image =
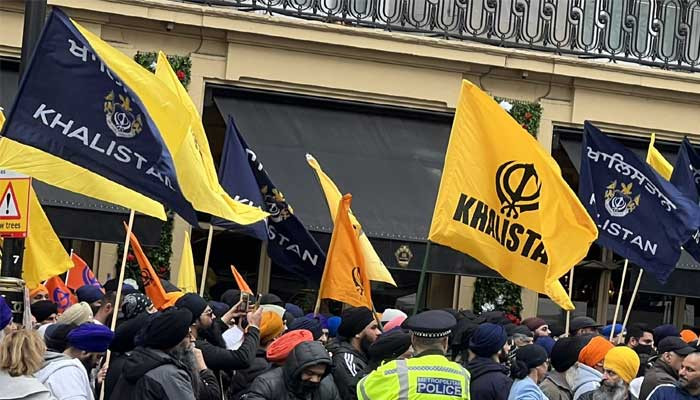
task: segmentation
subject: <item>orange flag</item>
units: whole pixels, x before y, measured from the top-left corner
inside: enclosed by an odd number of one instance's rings
[[[238,287],[241,292],[246,292],[250,294],[253,294],[253,292],[248,285],[244,278],[240,274],[235,267],[236,266],[231,265],[231,270],[234,277],[236,281]]]
[[[131,231],[130,238],[130,243],[140,268],[142,282],[145,290],[146,295],[150,298],[157,310],[163,310],[173,303],[172,295],[168,297],[160,281],[153,268],[142,249],[135,235]],[[124,224],[126,229],[128,229],[127,225]]]
[[[76,290],[81,287],[86,285],[90,285],[98,287],[104,292],[104,290],[100,283],[96,278],[87,263],[74,252],[71,256],[72,261],[74,266],[68,272],[66,285],[71,289]]]
[[[46,281],[45,285],[49,293],[49,299],[55,303],[58,307],[60,314],[73,304],[77,303],[77,299],[66,285],[61,277],[55,276]]]
[[[359,227],[356,231],[349,217],[352,196],[346,193],[340,201],[325,265],[324,271],[319,292],[319,299],[328,298],[343,302],[355,306],[365,306],[372,309],[371,288],[366,269],[364,256],[359,241]]]

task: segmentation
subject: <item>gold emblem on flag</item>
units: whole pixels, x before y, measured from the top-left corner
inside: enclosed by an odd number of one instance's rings
[[[633,183],[626,184],[622,182],[620,184],[620,188],[618,188],[618,182],[615,180],[606,187],[605,196],[605,208],[611,216],[618,217],[623,217],[632,212],[640,205],[640,195],[638,194],[634,198],[633,189]]]
[[[124,95],[116,95],[111,91],[105,98],[104,109],[107,125],[117,137],[126,138],[133,138],[143,130],[143,124],[141,114],[134,115],[130,98]]]

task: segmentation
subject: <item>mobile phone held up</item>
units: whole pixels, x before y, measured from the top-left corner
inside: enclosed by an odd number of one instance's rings
[[[238,311],[243,312],[247,312],[249,308],[250,302],[250,298],[251,294],[246,292],[241,292],[240,295],[240,299],[239,304]]]

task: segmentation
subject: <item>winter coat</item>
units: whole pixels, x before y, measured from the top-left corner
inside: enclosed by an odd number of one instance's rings
[[[198,392],[196,395],[197,400],[222,400],[221,388],[214,372],[209,369],[205,369],[200,371],[199,370],[198,379],[199,379]]]
[[[664,384],[675,385],[678,380],[678,373],[673,368],[660,358],[657,358],[654,362],[651,368],[648,368],[643,379],[639,395],[639,400],[646,400],[653,390],[658,386]]]
[[[243,400],[340,400],[339,394],[330,372],[332,360],[325,350],[311,342],[305,342],[298,345],[288,358],[283,366],[261,375],[254,380],[247,393],[243,396]],[[307,367],[319,364],[327,364],[326,375],[322,380],[319,387],[312,395],[304,394],[300,391],[301,373]]]
[[[94,396],[87,372],[84,366],[79,360],[71,358],[61,353],[46,351],[44,359],[44,363],[42,367],[35,375],[38,380],[46,387],[47,387],[54,397],[59,400],[65,399],[78,400],[93,400]]]
[[[259,342],[259,330],[254,327],[249,327],[242,344],[237,350],[229,350],[223,347],[218,346],[202,339],[196,340],[195,346],[202,351],[202,355],[207,366],[216,373],[221,370],[226,371],[245,369],[249,367],[255,358],[256,352]]]
[[[266,356],[266,351],[263,349],[258,349],[253,360],[248,368],[238,371],[234,374],[230,383],[229,394],[228,399],[238,399],[246,392],[254,380],[259,376],[269,371],[273,368],[272,364],[267,361]]]
[[[573,400],[577,400],[585,393],[598,389],[603,376],[601,372],[593,368],[581,363],[579,363],[574,381],[574,387],[572,388],[573,394]]]
[[[489,358],[481,357],[476,357],[467,364],[466,369],[471,373],[470,388],[471,399],[480,400],[507,400],[513,381],[507,374],[506,367]]]
[[[12,377],[7,372],[0,370],[0,394],[0,400],[57,400],[51,394],[49,390],[43,385],[34,376],[22,376]]]
[[[541,390],[533,380],[529,377],[525,377],[524,379],[519,379],[514,381],[509,394],[508,400],[547,400],[547,398]],[[479,400],[478,398],[473,400]]]
[[[539,385],[549,400],[572,400],[573,396],[572,391],[565,379],[564,374],[556,371],[551,371]]]
[[[343,341],[339,345],[334,353],[332,358],[333,364],[333,378],[335,382],[342,400],[357,400],[356,386],[360,379],[364,377],[368,361],[365,354],[357,350],[347,341]]]
[[[649,398],[651,400],[700,400],[700,396],[693,396],[691,395],[683,389],[670,385],[663,385],[656,388],[651,394]]]
[[[149,348],[138,347],[133,351],[125,354],[126,359],[123,364],[123,368],[118,375],[118,381],[113,385],[112,399],[145,400],[165,399],[170,400],[195,400],[195,396],[192,383],[192,379],[186,366],[163,351]]]

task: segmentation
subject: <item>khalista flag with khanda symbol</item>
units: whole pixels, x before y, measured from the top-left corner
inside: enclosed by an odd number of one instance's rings
[[[471,256],[517,285],[545,294],[564,309],[571,310],[574,306],[558,280],[586,255],[597,234],[596,227],[583,206],[564,180],[555,161],[530,134],[526,131],[489,96],[466,79],[462,84],[461,92],[454,119],[429,235],[429,241],[447,246]]]

